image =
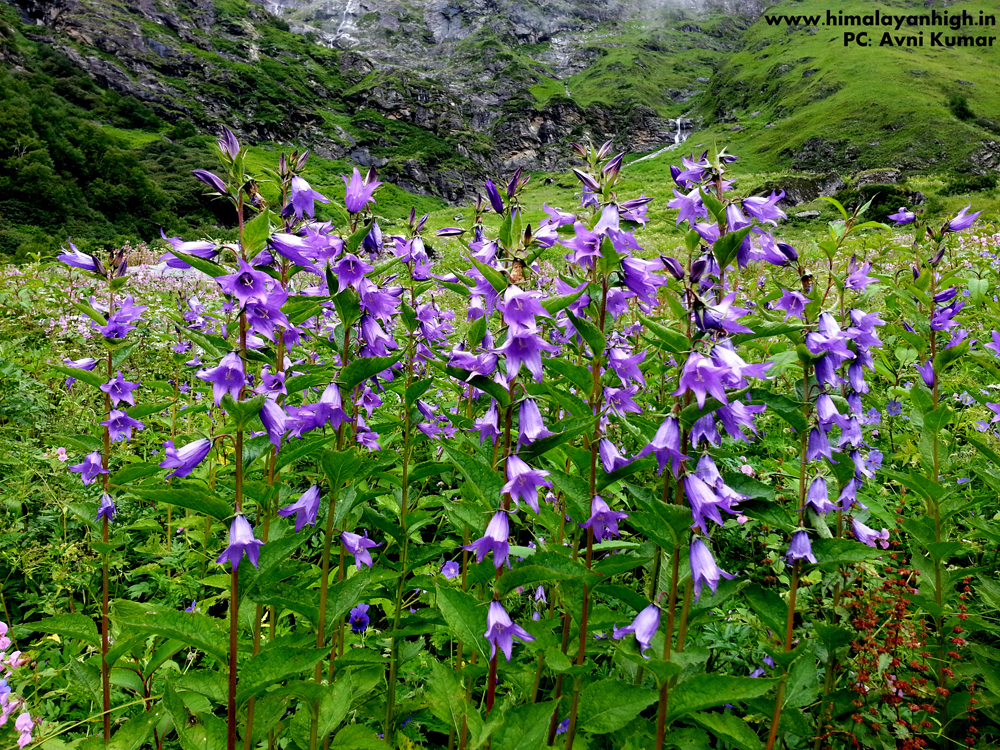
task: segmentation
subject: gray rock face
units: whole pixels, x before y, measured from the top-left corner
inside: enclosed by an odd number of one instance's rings
[[[761,189],[762,194],[768,194],[772,191],[785,191],[785,196],[777,205],[784,210],[824,197],[833,196],[845,186],[844,180],[838,175],[834,173],[829,173],[806,177],[787,177],[765,184]]]
[[[888,185],[897,183],[901,175],[898,170],[884,169],[886,170],[871,170],[859,173],[853,177],[852,182],[854,187],[860,187],[872,184]]]

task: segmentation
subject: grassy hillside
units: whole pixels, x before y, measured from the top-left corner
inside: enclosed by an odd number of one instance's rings
[[[727,58],[698,104],[709,128],[700,137],[724,139],[762,170],[859,169],[895,166],[911,172],[935,172],[970,169],[970,157],[982,139],[997,139],[1000,132],[1000,95],[995,84],[1000,77],[1000,44],[985,48],[930,48],[930,30],[956,34],[948,29],[924,27],[925,47],[844,47],[843,28],[770,26],[761,18],[745,33],[743,49]],[[848,0],[831,4],[828,0],[784,0],[768,10],[768,14],[825,15],[828,9],[848,13],[930,13],[923,3]],[[948,3],[949,13],[998,13],[995,4],[984,2]],[[981,30],[971,27],[967,33],[1000,35],[1000,28]],[[876,45],[883,29],[868,29]],[[916,34],[916,30],[901,30],[893,35]],[[932,6],[944,9],[937,0]]]

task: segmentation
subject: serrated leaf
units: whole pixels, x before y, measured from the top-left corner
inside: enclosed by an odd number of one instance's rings
[[[489,662],[490,650],[484,636],[486,629],[487,608],[480,605],[476,598],[460,590],[437,586],[437,605],[455,638],[477,650],[484,663]]]
[[[390,356],[366,357],[357,359],[351,362],[342,370],[338,379],[342,391],[349,392],[365,381],[378,375],[396,364],[402,358],[403,352]]]
[[[92,619],[80,614],[64,614],[49,617],[33,623],[27,623],[21,626],[20,630],[29,632],[31,631],[58,635],[77,639],[93,645],[101,645],[101,638],[96,625]]]
[[[714,707],[758,697],[770,691],[781,680],[774,678],[761,678],[737,677],[715,674],[700,674],[680,683],[671,691],[667,717],[668,724],[679,717],[698,712]]]
[[[580,694],[578,712],[578,723],[584,730],[596,734],[614,732],[626,726],[638,716],[640,712],[658,700],[658,692],[653,690],[618,680],[607,679],[593,682],[585,686]]]
[[[240,667],[237,701],[241,703],[245,701],[252,695],[261,695],[269,686],[297,675],[311,675],[315,665],[322,661],[329,653],[326,648],[295,648],[280,646],[262,651]]]
[[[567,556],[554,552],[535,553],[512,569],[505,572],[495,584],[496,591],[502,598],[518,587],[533,588],[539,584],[578,579],[593,580],[596,576],[581,563]]]
[[[196,511],[224,521],[234,514],[232,504],[208,490],[191,486],[149,487],[128,486],[128,492],[138,497],[156,502],[162,502]]]
[[[571,312],[567,310],[567,314],[575,330],[583,337],[594,356],[601,356],[606,348],[606,340],[604,335],[598,327],[592,322],[585,318],[579,318]]]

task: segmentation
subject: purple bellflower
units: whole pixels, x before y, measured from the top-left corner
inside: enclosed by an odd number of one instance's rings
[[[714,596],[716,594],[720,577],[732,580],[735,576],[720,569],[717,565],[708,546],[699,538],[695,537],[692,541],[689,554],[691,571],[694,583],[695,601],[698,601],[703,585],[707,583]]]
[[[112,499],[106,492],[101,497],[96,519],[94,520],[99,521],[104,518],[109,522],[113,521],[116,515],[116,509]]]
[[[509,663],[512,655],[513,639],[516,638],[523,642],[531,642],[535,638],[520,626],[512,622],[511,618],[501,603],[497,601],[491,601],[489,608],[487,622],[487,630],[483,637],[491,643],[491,660],[496,657],[497,647],[503,652]]]
[[[896,225],[902,225],[912,223],[915,219],[915,213],[911,211],[907,211],[905,207],[900,207],[897,213],[888,215],[887,218],[892,219]]]
[[[680,452],[680,429],[677,420],[671,416],[667,416],[659,427],[651,442],[646,445],[636,456],[637,460],[651,454],[655,454],[658,464],[658,474],[662,474],[663,469],[669,463],[674,474],[677,478],[680,462],[688,457]]]
[[[508,480],[502,488],[502,492],[510,494],[518,508],[521,500],[525,501],[536,514],[539,512],[538,488],[543,486],[552,488],[551,481],[544,478],[551,473],[544,470],[533,469],[515,454],[508,457],[506,465]]]
[[[245,553],[252,565],[258,567],[259,549],[263,542],[255,538],[253,529],[243,514],[237,514],[232,522],[229,534],[229,544],[215,562],[224,565],[227,561],[232,565],[234,570],[238,569],[238,565]]]
[[[460,567],[458,563],[453,561],[447,561],[442,565],[441,574],[448,580],[452,580],[460,574]]]
[[[187,444],[180,449],[176,449],[171,439],[163,443],[165,459],[158,465],[162,468],[173,469],[171,473],[167,474],[165,478],[178,477],[186,477],[205,459],[212,447],[212,441],[208,439],[199,439]]]
[[[109,395],[111,400],[112,404],[116,406],[123,401],[131,406],[135,406],[134,396],[132,391],[138,388],[140,384],[126,381],[119,370],[116,377],[107,383],[100,386],[100,390]]]
[[[146,426],[141,422],[132,418],[123,410],[112,409],[109,415],[109,419],[101,422],[99,424],[109,427],[110,436],[111,442],[126,441],[131,439],[133,429],[140,430]]]
[[[593,532],[595,539],[599,542],[603,541],[606,537],[619,536],[618,521],[628,517],[628,513],[612,511],[608,505],[598,494],[592,498],[591,517],[585,522],[580,524],[581,528],[589,529]]]
[[[235,273],[217,277],[216,281],[224,293],[234,298],[238,303],[240,309],[244,308],[249,302],[263,302],[267,296],[266,282],[271,278],[262,271],[257,271],[240,257],[239,262],[239,270]]]
[[[504,343],[494,352],[506,355],[507,367],[507,376],[510,380],[519,373],[522,365],[530,372],[536,381],[541,382],[543,377],[541,352],[559,353],[559,347],[546,342],[538,332],[528,330],[516,332],[511,328]]]
[[[889,533],[888,529],[882,529],[880,533],[865,525],[856,519],[852,519],[852,530],[856,538],[863,543],[871,547],[876,547],[876,540],[884,550],[889,547]]]
[[[96,256],[80,251],[70,240],[69,244],[70,250],[57,256],[58,260],[72,267],[104,275],[104,266]]]
[[[495,567],[499,569],[506,562],[509,569],[510,565],[508,558],[509,552],[508,539],[510,535],[508,514],[502,510],[496,512],[487,526],[484,536],[463,547],[466,551],[476,552],[477,562],[481,562],[489,552],[493,553]]]
[[[620,628],[615,625],[612,635],[612,639],[620,639],[630,634],[634,634],[642,654],[645,658],[649,658],[644,653],[649,647],[659,625],[661,612],[658,606],[654,602],[641,611],[630,625]]]
[[[519,429],[518,446],[529,445],[535,441],[555,434],[546,429],[536,401],[532,399],[526,399],[520,403],[518,415],[518,425]]]
[[[370,623],[370,618],[368,614],[369,609],[369,605],[364,603],[360,603],[350,610],[349,618],[349,622],[354,633],[363,633],[368,627]]]
[[[86,456],[80,464],[70,466],[69,471],[81,474],[84,485],[88,485],[93,482],[97,475],[102,474],[108,474],[109,470],[102,468],[102,455],[100,451],[94,451]]]
[[[381,543],[377,543],[367,538],[367,532],[362,536],[346,531],[341,534],[341,539],[346,552],[355,557],[356,568],[360,570],[362,563],[372,568],[373,562],[370,554],[367,550],[381,546]]]
[[[807,531],[803,530],[798,530],[793,534],[786,557],[787,562],[792,563],[795,561],[804,559],[816,565],[817,561],[812,551],[810,539]]]
[[[238,353],[234,352],[228,352],[217,367],[202,370],[197,373],[197,378],[213,384],[213,396],[216,406],[220,405],[224,394],[229,393],[234,399],[238,399],[240,391],[245,383],[244,368],[243,363]]]
[[[314,217],[314,201],[319,201],[323,203],[329,203],[329,199],[312,189],[308,182],[300,176],[294,176],[291,181],[291,204],[297,219],[302,219],[304,213],[310,217]]]
[[[306,525],[315,526],[319,508],[320,492],[318,486],[313,485],[301,495],[297,501],[279,510],[278,514],[284,517],[289,517],[295,513],[295,531],[299,532]]]
[[[971,207],[971,203],[961,210],[946,226],[945,231],[958,232],[971,227],[982,211],[967,215],[967,213]]]
[[[367,182],[360,174],[359,170],[355,167],[350,181],[345,175],[341,175],[346,187],[345,205],[349,213],[355,214],[363,211],[369,202],[374,202],[372,197],[374,192],[383,183],[376,181]]]

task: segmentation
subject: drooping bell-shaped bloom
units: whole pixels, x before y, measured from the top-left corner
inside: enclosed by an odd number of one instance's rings
[[[641,611],[630,625],[620,628],[615,625],[612,635],[612,639],[620,639],[630,634],[634,635],[644,657],[649,658],[644,653],[649,647],[659,625],[661,612],[659,608],[654,602]]]
[[[159,257],[159,262],[165,262],[169,268],[186,269],[192,267],[182,259],[185,254],[205,259],[212,259],[219,254],[220,250],[215,243],[207,240],[193,241],[185,241],[179,237],[167,237],[161,227],[161,238],[170,244],[173,249],[169,252],[165,253]]]
[[[197,179],[215,190],[224,196],[227,192],[227,188],[223,180],[213,173],[206,170],[199,169],[191,170],[191,174],[197,178]]]
[[[511,618],[503,606],[499,601],[492,601],[489,606],[487,621],[487,631],[482,636],[491,643],[491,660],[496,657],[498,647],[503,653],[509,663],[512,655],[513,639],[516,638],[523,642],[531,642],[535,638],[520,626],[512,622]]]
[[[114,442],[131,439],[133,429],[137,430],[141,430],[145,427],[144,423],[132,418],[123,410],[112,409],[107,420],[100,422],[100,424],[108,427],[111,441]]]
[[[291,181],[291,204],[297,219],[302,219],[304,213],[312,218],[314,215],[314,201],[318,201],[324,203],[329,203],[329,199],[313,189],[307,181],[299,176],[294,176]]]
[[[700,189],[696,187],[687,194],[681,193],[677,189],[673,189],[674,198],[668,201],[667,208],[679,210],[676,222],[677,226],[686,221],[693,225],[700,218],[708,218],[708,211],[701,198]]]
[[[278,514],[284,517],[295,515],[295,531],[299,532],[306,525],[315,526],[319,508],[320,492],[318,486],[314,485],[304,492],[296,502],[278,510]]]
[[[863,292],[870,284],[878,282],[877,278],[868,276],[868,272],[871,270],[872,262],[866,262],[862,267],[857,265],[856,258],[852,258],[849,267],[850,273],[845,280],[844,284],[844,288]]]
[[[460,574],[460,567],[458,563],[454,561],[447,561],[442,565],[441,574],[448,580],[452,580]]]
[[[123,401],[131,406],[135,406],[134,396],[132,392],[140,386],[140,383],[135,383],[127,382],[120,371],[117,371],[117,376],[107,383],[100,386],[100,390],[109,395],[111,400],[112,404],[116,406]]]
[[[756,435],[757,431],[754,421],[754,415],[766,411],[766,405],[745,405],[740,401],[735,401],[717,410],[716,415],[722,423],[725,430],[731,437],[746,442],[751,442],[743,432],[741,428],[746,427]]]
[[[817,476],[812,481],[807,492],[806,502],[806,506],[818,514],[823,515],[838,510],[837,505],[829,500],[828,489],[825,478]]]
[[[817,427],[813,427],[810,431],[807,444],[806,461],[814,461],[821,457],[825,457],[833,463],[832,450],[826,433]]]
[[[382,545],[380,543],[376,543],[372,540],[368,539],[366,531],[363,536],[344,531],[341,535],[341,540],[344,546],[346,552],[355,557],[356,568],[360,570],[362,563],[371,568],[373,564],[372,558],[368,550]]]
[[[544,470],[533,469],[516,455],[510,455],[507,460],[506,465],[508,480],[501,491],[510,494],[517,508],[521,500],[525,501],[535,513],[539,513],[538,488],[543,486],[552,488],[551,481],[544,479],[551,473]]]
[[[688,356],[681,373],[679,388],[671,395],[683,395],[689,391],[694,392],[699,408],[704,408],[706,398],[709,394],[724,404],[728,402],[722,377],[729,373],[728,369],[716,366],[711,359],[697,352],[693,352]]]
[[[509,522],[507,512],[497,511],[487,526],[484,536],[463,547],[466,551],[475,552],[477,558],[477,562],[481,562],[489,552],[493,552],[494,564],[498,569],[506,562],[509,569]]]
[[[364,210],[369,202],[374,202],[372,197],[374,192],[383,183],[373,180],[367,183],[355,166],[352,176],[349,181],[345,175],[341,175],[346,187],[345,205],[349,213],[358,213]]]
[[[783,289],[783,294],[781,298],[772,304],[772,308],[786,311],[785,321],[793,317],[801,319],[806,305],[808,304],[808,299],[800,292]]]
[[[631,381],[645,387],[646,381],[638,366],[645,360],[647,353],[645,349],[631,356],[619,348],[611,348],[609,354],[608,361],[612,369],[621,380],[623,386],[627,386]]]
[[[717,591],[718,584],[721,577],[732,580],[735,576],[719,568],[714,559],[708,546],[700,538],[696,537],[691,542],[689,557],[692,576],[694,583],[695,601],[698,601],[703,585],[707,583],[714,596]]]
[[[250,301],[245,308],[247,319],[247,323],[251,331],[273,342],[275,341],[275,325],[286,329],[292,326],[281,309],[287,300],[288,294],[282,290],[278,289],[268,294],[263,300]]]
[[[103,275],[104,273],[104,267],[100,260],[95,256],[81,251],[70,241],[69,243],[70,249],[57,256],[57,259],[69,266]]]
[[[971,203],[961,210],[948,224],[944,231],[957,232],[966,229],[972,226],[981,213],[981,211],[970,214],[967,213],[971,207]]]
[[[884,550],[889,547],[889,533],[888,529],[883,529],[878,532],[855,519],[852,519],[852,530],[856,538],[863,543],[871,547],[875,547],[877,541]]]
[[[922,365],[914,364],[914,366],[920,375],[923,382],[929,389],[933,389],[935,380],[935,375],[932,361],[928,361]]]
[[[706,519],[711,519],[721,526],[725,524],[721,516],[720,509],[727,509],[710,484],[696,473],[685,476],[682,481],[685,489],[685,494],[691,509],[693,518],[693,525],[701,529],[703,533],[707,533]]]
[[[542,351],[552,354],[559,352],[559,347],[546,342],[539,333],[532,331],[516,331],[510,330],[505,341],[495,352],[506,356],[507,370],[507,376],[510,380],[518,374],[522,365],[530,372],[536,381],[541,382],[543,378]]]
[[[599,442],[599,456],[606,472],[610,473],[629,464],[630,460],[621,454],[613,442],[606,438],[601,438]]]
[[[171,473],[167,474],[165,478],[178,477],[186,477],[205,459],[212,447],[212,441],[208,439],[198,439],[176,450],[172,440],[165,441],[163,444],[165,459],[158,465],[162,468],[173,469]]]
[[[504,322],[515,332],[535,331],[536,326],[536,317],[551,317],[539,301],[537,292],[523,292],[516,285],[511,285],[504,292],[503,300],[496,305],[504,317]]]
[[[689,457],[680,452],[680,431],[679,424],[674,417],[668,416],[664,420],[651,441],[636,455],[637,460],[653,453],[656,457],[658,464],[658,474],[662,474],[664,467],[669,463],[675,478],[678,473],[680,462]]]
[[[21,713],[15,721],[15,728],[19,733],[19,737],[17,741],[18,746],[22,749],[33,741],[32,733],[35,723],[29,712]]]
[[[793,535],[785,558],[790,564],[795,561],[804,559],[814,564],[818,562],[813,554],[808,532],[804,530],[798,530]]]
[[[280,448],[282,438],[286,430],[287,416],[283,408],[273,399],[269,398],[265,400],[259,413],[260,418],[263,426],[268,435],[269,441],[275,448]]]
[[[599,542],[603,541],[606,537],[619,536],[618,521],[628,517],[628,513],[612,511],[608,505],[598,494],[592,497],[591,514],[587,521],[580,524],[581,528],[589,529],[593,531],[595,539]]]
[[[271,278],[265,273],[257,270],[240,257],[239,262],[239,269],[236,273],[216,277],[216,281],[223,292],[236,300],[240,309],[244,308],[249,302],[260,302],[265,300],[267,296],[267,289],[266,282]]]
[[[553,435],[545,426],[537,402],[533,399],[526,399],[520,403],[518,415],[518,425],[519,429],[518,446],[529,445],[537,440]]]
[[[608,406],[616,415],[623,416],[628,413],[641,413],[642,409],[635,401],[634,396],[638,393],[639,385],[633,385],[625,388],[619,388],[605,387],[604,394],[605,400]]]
[[[481,444],[483,444],[488,437],[493,444],[500,433],[498,426],[498,411],[494,401],[483,416],[474,421],[473,427],[469,431],[479,431]]]
[[[752,197],[744,198],[742,202],[743,209],[752,216],[760,221],[776,224],[777,220],[787,218],[786,214],[776,206],[785,196],[785,191],[782,190],[780,194],[776,194],[773,189],[769,197]]]
[[[346,254],[333,266],[333,271],[339,282],[339,287],[338,291],[341,292],[348,288],[357,288],[367,273],[373,270],[373,266],[367,263],[354,254]]]
[[[110,495],[105,493],[101,496],[97,514],[96,521],[100,521],[103,518],[109,522],[113,521],[116,515],[116,509],[113,501]]]
[[[226,354],[218,366],[198,371],[196,375],[199,379],[212,384],[214,401],[217,406],[221,404],[221,400],[224,394],[229,393],[234,399],[238,399],[240,391],[245,383],[244,367],[242,360],[237,352],[233,351]]]
[[[350,610],[348,621],[354,633],[363,633],[368,627],[370,623],[370,618],[368,614],[369,609],[369,605],[364,603],[360,603]]]
[[[892,219],[896,225],[902,225],[912,223],[915,219],[915,213],[911,211],[907,211],[905,207],[900,207],[897,213],[888,215],[887,218]]]
[[[229,534],[229,544],[215,562],[224,565],[227,561],[232,565],[234,570],[238,569],[238,565],[245,553],[252,565],[258,567],[259,551],[264,542],[255,538],[253,529],[243,514],[237,514],[232,522]]]
[[[69,471],[76,473],[80,473],[83,481],[84,485],[89,485],[100,474],[108,474],[109,470],[102,468],[102,455],[100,451],[94,451],[86,456],[80,464],[70,466]]]

